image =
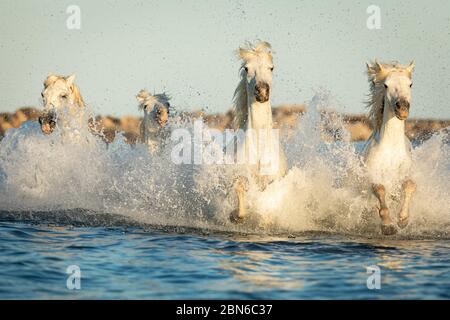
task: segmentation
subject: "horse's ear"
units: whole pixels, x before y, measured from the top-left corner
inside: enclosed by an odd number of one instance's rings
[[[237,51],[238,55],[241,59],[245,61],[249,60],[249,59],[252,54],[252,52],[248,50],[243,48],[239,48]]]
[[[412,73],[415,67],[415,61],[413,60],[414,61],[410,61],[412,62],[408,65],[407,70],[409,73]]]
[[[52,73],[49,73],[47,77],[44,81],[44,87],[46,88],[55,82],[55,81],[60,77]]]
[[[236,54],[240,57],[238,58],[244,59],[245,53],[246,50],[242,48],[240,48],[236,50]]]
[[[374,63],[366,62],[367,72],[368,75],[373,79],[375,79],[376,74],[381,71],[376,61]]]
[[[70,76],[66,78],[66,82],[69,87],[72,88],[74,83],[75,78],[75,74],[74,74],[70,75]]]
[[[375,61],[375,65],[377,69],[377,72],[381,72],[384,68],[383,65],[376,60]]]
[[[367,72],[368,77],[369,75],[369,79],[374,85],[376,82],[376,76],[379,71],[379,67],[377,66],[377,62],[375,61],[374,63],[366,62]]]
[[[144,89],[142,90],[140,90],[138,94],[137,93],[136,98],[140,105],[142,105],[145,101],[150,95],[148,91]]]

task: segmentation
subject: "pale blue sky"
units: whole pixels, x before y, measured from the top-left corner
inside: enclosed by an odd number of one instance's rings
[[[263,39],[271,42],[275,52],[275,67],[273,104],[300,103],[310,100],[317,89],[324,88],[337,100],[335,107],[340,111],[364,113],[364,101],[368,88],[365,76],[365,61],[375,58],[382,60],[397,60],[403,64],[416,59],[412,114],[417,117],[450,118],[450,80],[448,66],[450,62],[450,0],[415,1],[399,0],[392,1],[380,0],[361,1],[313,0],[249,0],[245,1],[231,0],[167,0],[163,1],[107,0],[1,0],[0,8],[0,111],[11,111],[22,105],[38,105],[43,80],[49,72],[64,74],[76,73],[78,84],[85,99],[97,113],[117,115],[138,114],[134,96],[142,87],[158,92],[165,90],[173,96],[173,106],[185,109],[206,109],[213,112],[227,110],[231,105],[232,95],[238,80],[239,63],[232,51],[247,40]],[[367,7],[373,3],[381,8],[381,30],[370,30],[366,27]],[[81,8],[81,30],[68,30],[66,7],[73,3]]]

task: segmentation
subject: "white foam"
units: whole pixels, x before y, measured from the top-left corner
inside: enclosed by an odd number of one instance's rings
[[[37,122],[26,122],[18,129],[10,129],[0,144],[0,210],[10,211],[27,210],[53,211],[64,209],[82,208],[100,212],[121,214],[151,224],[232,230],[271,228],[275,227],[294,232],[314,230],[362,235],[379,235],[379,223],[375,199],[367,191],[361,159],[355,149],[357,144],[350,142],[339,119],[323,117],[316,110],[324,100],[319,97],[310,102],[310,110],[299,122],[298,129],[285,146],[290,170],[284,178],[275,182],[261,192],[252,184],[247,198],[250,205],[262,218],[256,225],[237,226],[230,223],[228,217],[235,204],[236,199],[231,188],[236,171],[231,165],[176,165],[170,159],[171,143],[160,156],[151,156],[144,145],[129,146],[119,134],[108,148],[101,139],[82,130],[83,139],[75,142],[63,141],[59,130],[48,136],[42,134]],[[450,231],[450,197],[448,184],[450,180],[450,146],[443,142],[445,135],[441,132],[413,150],[414,174],[418,189],[412,203],[410,227],[400,232],[405,236],[446,237]],[[323,138],[323,124],[331,121],[338,135],[344,138],[338,142],[326,142]],[[192,131],[192,125],[188,123],[178,123],[173,126],[184,127]]]

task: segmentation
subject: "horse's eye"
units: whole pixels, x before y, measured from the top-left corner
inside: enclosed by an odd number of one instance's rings
[[[274,68],[275,67],[271,67],[270,69],[273,73]]]
[[[249,73],[248,72],[248,67],[245,66],[244,68],[245,72]]]
[[[67,94],[65,94],[61,95],[62,98],[65,99],[67,98]]]
[[[387,83],[386,85],[385,83],[384,86],[387,90],[388,86]]]
[[[410,86],[410,88],[414,85],[411,83]]]

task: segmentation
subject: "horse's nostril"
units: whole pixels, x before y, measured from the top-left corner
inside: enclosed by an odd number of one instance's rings
[[[399,101],[394,105],[396,105],[396,109],[398,110],[403,109],[407,109],[407,111],[410,107],[410,106],[409,102],[405,101]]]
[[[254,93],[255,97],[258,102],[266,102],[269,98],[270,92],[270,88],[268,84],[266,83],[260,82],[255,85],[255,89]]]
[[[269,87],[268,84],[264,83],[260,83],[255,86],[255,91],[259,93],[267,93],[269,91]]]

